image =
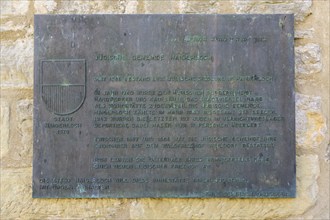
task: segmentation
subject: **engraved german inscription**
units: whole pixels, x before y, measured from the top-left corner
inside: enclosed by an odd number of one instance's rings
[[[270,198],[295,197],[295,140],[293,15],[277,15],[35,15],[35,56],[33,190],[33,198],[137,198],[141,197],[164,198],[168,197],[189,198],[225,197],[234,198]]]

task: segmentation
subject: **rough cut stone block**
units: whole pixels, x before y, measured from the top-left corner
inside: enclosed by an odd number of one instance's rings
[[[1,151],[2,155],[1,157],[2,167],[26,167],[31,166],[32,154],[32,115],[33,105],[31,99],[26,99],[18,101],[11,109],[10,107],[7,114],[6,110],[3,112],[5,117],[3,121],[6,123],[3,123],[1,118],[1,135],[3,135],[2,132],[4,129],[6,135],[6,129],[10,129],[10,138],[3,142],[3,137],[1,137]],[[6,117],[9,118],[6,121]]]
[[[313,38],[314,36],[315,29],[313,28],[309,29],[303,30],[295,30],[295,39],[300,39]]]
[[[21,135],[21,141],[22,147],[20,150],[20,154],[22,155],[26,155],[30,159],[32,156],[32,148],[31,150],[32,142],[32,115],[33,107],[32,100],[20,100],[17,104],[16,110],[17,118],[17,126],[18,130]]]
[[[138,4],[144,4],[145,11],[148,13],[158,13],[162,14],[167,13],[171,14],[172,13],[178,13],[179,9],[179,2],[175,1],[167,1],[157,0],[155,1],[144,1],[144,3],[139,2],[141,3]]]
[[[320,158],[316,155],[303,155],[297,157],[297,181],[300,186],[299,188],[298,186],[298,199],[300,196],[301,200],[301,205],[303,206],[312,205],[316,202],[318,194],[318,189],[317,180],[320,174],[319,159]],[[299,214],[301,213],[296,213]]]
[[[299,74],[311,75],[314,74],[321,72],[322,68],[321,55],[321,49],[319,45],[317,44],[310,43],[303,46],[299,46],[295,48],[295,59],[296,73]]]
[[[58,7],[59,8],[58,12],[61,13],[68,14],[66,13],[81,14],[88,14],[95,13],[99,14],[104,13],[108,13],[119,12],[119,7],[118,2],[112,1],[97,0],[95,1],[61,1]]]
[[[20,39],[14,42],[8,41],[1,41],[1,56],[0,77],[1,85],[24,86],[28,86],[32,85],[33,81],[33,39],[28,38],[24,39]]]
[[[4,1],[0,1],[1,14],[0,12],[1,18],[12,16],[23,15],[24,15],[28,12],[29,6],[30,1],[26,0],[19,0],[21,1],[13,0],[12,1],[6,0],[2,0]]]
[[[26,31],[23,29],[27,28],[27,24],[26,21],[27,20],[19,22],[11,20],[9,20],[3,23],[2,22],[0,26],[0,30],[1,32],[10,31]]]
[[[9,118],[10,114],[10,109],[9,105],[6,101],[2,100],[0,100],[1,106],[0,117],[1,121],[0,134],[1,134],[0,138],[1,148],[1,158],[2,158],[7,154],[9,150],[9,146],[10,122]]]
[[[294,0],[288,0],[278,1],[274,0],[270,1],[262,0],[232,0],[234,5],[234,7],[238,13],[268,13],[272,14],[281,13],[291,13],[295,14],[295,20],[298,21],[303,21],[307,16],[311,14],[311,12],[312,0],[302,0],[298,1]]]
[[[139,4],[137,0],[128,0],[130,1],[125,1],[125,10],[124,12],[128,14],[133,13],[137,13],[138,4]]]
[[[34,3],[35,13],[41,14],[46,13],[50,13],[54,12],[55,8],[56,10],[57,5],[58,5],[56,1],[52,0],[48,0],[44,1],[35,1]]]
[[[219,13],[219,11],[223,9],[221,3],[221,1],[212,0],[194,1],[184,0],[186,1],[182,1],[181,5],[182,13],[211,13],[209,14],[215,13]]]
[[[298,148],[307,149],[318,147],[324,140],[327,132],[326,119],[322,113],[321,106],[321,98],[316,96],[309,96],[296,93],[296,142]]]

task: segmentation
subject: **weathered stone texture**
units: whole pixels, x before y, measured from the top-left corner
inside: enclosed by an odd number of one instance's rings
[[[314,28],[309,28],[311,29],[295,30],[295,39],[301,39],[312,38],[314,36],[315,30]]]
[[[35,13],[37,14],[52,13],[56,8],[58,4],[55,0],[47,0],[45,1],[35,1],[34,4]]]
[[[321,72],[322,68],[321,55],[321,49],[319,45],[311,43],[310,43],[303,46],[297,46],[295,49],[295,66],[296,74],[301,74],[308,75],[315,74]]]
[[[147,13],[157,13],[162,14],[167,13],[171,14],[172,13],[179,13],[177,5],[178,4],[174,1],[168,1],[156,0],[154,1],[145,1],[143,5],[143,10]]]
[[[0,2],[1,13],[0,14],[1,18],[12,16],[23,15],[27,14],[29,7],[30,1],[28,0],[13,0],[11,1],[5,0]]]
[[[0,2],[0,26],[1,36],[0,34],[1,42],[1,48],[8,44],[7,40],[8,41],[13,42],[24,37],[28,37],[28,36],[32,37],[33,33],[32,18],[31,3],[33,1],[25,0],[13,0],[11,1],[5,0]],[[2,55],[2,51],[6,51],[2,49],[1,53]]]
[[[19,150],[20,157],[23,157],[25,161],[27,161],[31,159],[32,155],[32,151],[30,147],[33,143],[33,135],[31,135],[33,132],[32,127],[32,121],[33,101],[31,100],[20,100],[17,104],[16,109],[17,119],[16,117],[17,123],[17,130],[20,135],[21,139],[21,148],[17,149],[18,150]]]
[[[21,16],[13,19],[8,18],[6,19],[0,19],[0,33],[1,31],[0,39],[1,39],[0,43],[2,51],[1,50],[1,55],[5,52],[5,48],[6,50],[9,45],[13,45],[18,40],[32,38],[33,36],[33,27],[30,23],[30,22],[25,16]],[[4,65],[4,61],[2,59],[1,61],[1,65]]]
[[[298,148],[307,149],[318,147],[325,139],[327,130],[326,121],[321,109],[321,98],[319,97],[303,95],[298,93],[296,95],[296,140]]]
[[[4,133],[4,137],[1,133],[1,163],[2,167],[30,167],[32,158],[32,140],[33,136],[32,125],[33,127],[32,118],[33,105],[31,99],[26,99],[22,100],[18,100],[16,104],[13,100],[12,103],[15,103],[15,106],[11,105],[12,106],[7,105],[5,101],[0,104],[5,106],[1,116],[4,116],[1,122],[1,126],[3,127]],[[7,112],[10,107],[11,111]],[[7,131],[6,132],[6,128],[11,130]]]
[[[182,13],[217,13],[223,8],[220,6],[221,2],[221,1],[210,0],[200,1],[193,1],[185,0],[187,1],[183,1],[183,5],[181,6],[182,10],[181,14]]]
[[[0,26],[0,30],[3,34],[6,31],[13,31],[15,32],[20,31],[24,31],[22,30],[26,27],[26,23],[25,22],[21,22],[10,20],[5,20],[7,21],[3,21]]]
[[[33,82],[33,38],[27,38],[25,39],[20,39],[13,42],[8,41],[4,42],[4,41],[1,42],[0,71],[0,82],[2,86],[31,86]]]
[[[253,0],[244,0],[246,1],[238,0],[232,0],[234,5],[234,7],[238,13],[270,13],[274,14],[279,13],[293,13],[295,16],[295,20],[297,21],[301,21],[305,20],[306,17],[311,14],[311,12],[312,0],[298,0],[300,1],[292,0],[270,0],[272,1],[265,0],[261,0],[257,1]]]
[[[111,1],[98,0],[94,1],[62,1],[58,4],[58,8],[57,13],[70,14],[86,14],[95,13],[99,14],[104,13],[116,13],[121,12],[120,9],[120,2],[118,1]]]
[[[214,0],[193,1],[187,0],[169,1],[157,0],[151,1],[138,1],[137,10],[140,13],[158,13],[162,14],[166,13],[170,14],[177,13],[189,14],[194,13],[210,14],[213,13],[234,13],[232,6],[229,1],[224,1],[226,2]]]
[[[8,153],[9,149],[9,145],[10,123],[9,119],[10,113],[10,108],[8,102],[4,101],[5,100],[0,100],[0,104],[1,109],[0,116],[1,123],[0,130],[1,150],[1,159]]]
[[[138,0],[128,0],[128,1],[126,0],[124,3],[124,8],[125,6],[124,13],[130,14],[135,13],[137,13],[138,5]]]

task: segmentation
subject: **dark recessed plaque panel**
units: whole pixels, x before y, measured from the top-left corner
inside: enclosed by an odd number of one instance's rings
[[[33,197],[68,198],[93,198],[110,197],[121,198],[146,197],[295,197],[295,129],[294,84],[293,15],[51,15],[36,15],[35,20],[35,55],[34,123]]]

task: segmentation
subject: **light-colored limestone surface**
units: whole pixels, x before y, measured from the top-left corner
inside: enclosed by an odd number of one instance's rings
[[[174,0],[170,1],[158,0],[83,0],[79,1],[55,0],[0,0],[1,58],[0,62],[1,108],[0,121],[1,155],[0,198],[1,212],[0,219],[167,219],[322,219],[329,219],[329,159],[330,155],[329,134],[329,58],[329,0]],[[33,73],[33,15],[37,13],[48,14],[89,13],[294,13],[295,17],[296,99],[297,175],[297,198],[291,199],[131,199],[32,199],[31,191],[32,177],[32,145]]]

